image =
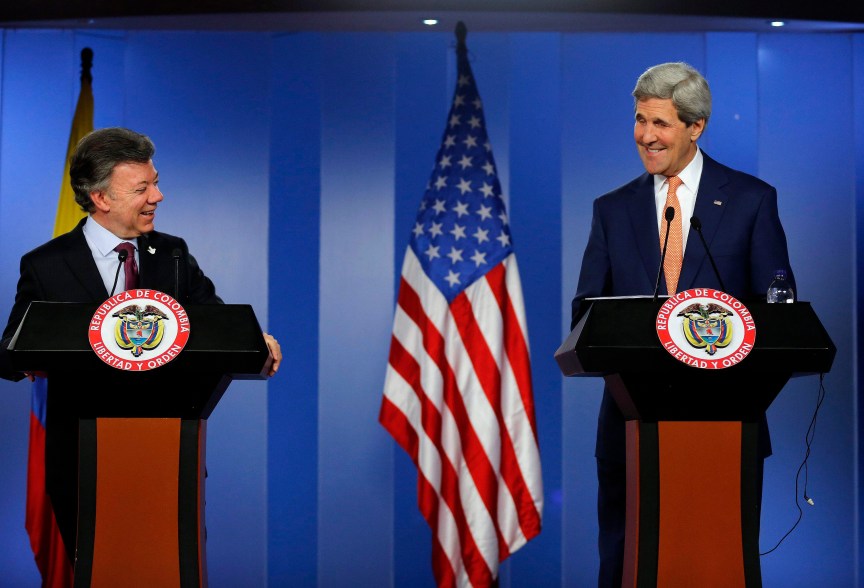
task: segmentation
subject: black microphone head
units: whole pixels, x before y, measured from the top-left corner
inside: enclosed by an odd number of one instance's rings
[[[123,249],[118,252],[118,259],[121,263],[125,262],[128,256],[128,251],[125,249]]]
[[[181,258],[182,252],[179,248],[174,248],[171,253],[172,258],[177,259]]]
[[[701,222],[698,217],[694,216],[692,216],[690,220],[690,223],[693,228],[697,231],[701,231],[702,227]]]
[[[665,221],[670,222],[674,219],[675,215],[675,209],[671,206],[666,208],[665,213]]]

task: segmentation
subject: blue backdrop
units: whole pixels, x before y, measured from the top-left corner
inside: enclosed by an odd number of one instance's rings
[[[5,319],[14,296],[19,256],[50,237],[66,144],[78,87],[80,48],[94,48],[95,126],[123,125],[152,135],[165,201],[160,206],[158,229],[184,236],[227,302],[252,304],[263,326],[278,337],[287,356],[282,371],[268,383],[234,382],[208,424],[207,544],[210,586],[432,586],[429,532],[416,507],[416,470],[377,422],[399,269],[412,222],[437,151],[455,81],[454,38],[448,33],[249,33],[0,29],[0,315]],[[810,458],[808,494],[816,501],[779,549],[761,560],[767,587],[857,586],[860,571],[857,367],[858,266],[864,170],[864,35],[840,33],[499,33],[469,33],[468,44],[512,225],[525,295],[546,498],[543,532],[502,566],[502,586],[591,586],[597,570],[593,442],[602,382],[562,378],[551,355],[565,335],[593,198],[642,172],[632,141],[632,85],[644,68],[663,61],[686,60],[704,72],[714,91],[715,111],[700,145],[714,158],[760,176],[777,187],[802,301],[811,301],[838,347]],[[0,382],[0,586],[39,586],[24,527],[29,385]],[[805,452],[804,437],[816,403],[818,379],[810,376],[790,382],[769,411],[775,454],[766,464],[761,548],[770,549],[796,520],[795,476]]]

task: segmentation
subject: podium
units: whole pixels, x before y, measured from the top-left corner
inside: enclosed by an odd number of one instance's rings
[[[247,305],[185,305],[191,331],[184,349],[171,361],[155,369],[133,372],[113,368],[99,359],[88,341],[88,325],[99,304],[81,303],[32,302],[9,348],[16,370],[48,373],[48,434],[56,433],[55,450],[65,458],[53,461],[57,468],[48,472],[49,491],[53,473],[59,484],[74,484],[77,477],[77,508],[74,488],[60,488],[67,504],[54,504],[68,550],[74,552],[75,587],[122,586],[198,587],[207,585],[204,499],[205,475],[206,421],[233,379],[266,379],[272,361],[253,309]]]
[[[829,372],[837,350],[809,303],[768,304],[763,301],[745,302],[757,326],[754,347],[743,360],[725,369],[699,369],[678,361],[662,347],[654,324],[663,301],[649,298],[596,299],[554,355],[564,376],[603,377],[607,387],[625,417],[627,441],[627,505],[623,586],[628,588],[693,586],[760,587],[759,532],[761,481],[759,446],[759,420],[791,377]]]

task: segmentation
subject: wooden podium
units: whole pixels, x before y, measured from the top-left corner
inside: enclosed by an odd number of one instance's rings
[[[74,573],[76,587],[121,586],[198,587],[207,585],[204,499],[206,420],[233,379],[266,379],[272,361],[253,310],[249,305],[192,305],[184,307],[189,318],[190,334],[185,347],[173,361],[150,371],[133,372],[112,368],[97,357],[88,340],[88,325],[98,304],[32,302],[10,346],[14,368],[23,371],[38,371],[48,373],[48,428],[70,426],[72,446],[77,432],[77,464],[60,465],[72,469],[64,482],[78,481]],[[52,415],[62,416],[52,423]]]
[[[768,304],[763,301],[745,303],[756,323],[756,337],[753,349],[740,363],[724,369],[699,369],[676,360],[662,346],[654,325],[663,302],[646,298],[624,299],[594,299],[586,313],[554,355],[564,376],[601,376],[627,421],[627,509],[623,587],[629,588],[694,586],[715,587],[760,587],[759,520],[761,494],[758,450],[759,420],[791,376],[827,373],[837,351],[809,303]]]

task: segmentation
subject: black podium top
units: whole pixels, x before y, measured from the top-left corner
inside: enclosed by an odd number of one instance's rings
[[[634,373],[692,371],[698,370],[673,358],[662,346],[655,327],[657,314],[665,301],[648,298],[604,298],[594,300],[584,316],[555,353],[556,360],[564,376],[600,376],[612,373],[627,372]],[[745,303],[756,324],[756,337],[753,349],[743,361],[727,369],[748,372],[764,372],[787,371],[794,375],[828,373],[837,350],[809,303],[769,304],[763,301]]]
[[[190,322],[190,335],[186,346],[176,359],[158,369],[187,372],[217,372],[231,375],[236,379],[264,379],[269,369],[269,353],[258,322],[251,305],[190,305],[184,307]],[[95,370],[114,369],[102,362],[94,352],[88,339],[88,326],[99,304],[58,302],[32,302],[9,346],[14,368],[21,371],[62,371],[89,372]]]
[[[808,303],[771,304],[761,301],[745,303],[756,326],[755,341],[748,355],[730,367],[719,369],[705,369],[694,367],[675,358],[663,347],[656,329],[657,314],[665,301],[648,298],[611,299],[594,299],[589,309],[554,355],[565,376],[601,376],[625,417],[644,421],[679,420],[702,421],[759,420],[790,377],[829,372],[837,350]]]
[[[83,418],[110,417],[208,418],[231,381],[238,379],[267,379],[272,359],[251,305],[184,305],[189,321],[189,338],[181,352],[171,361],[153,369],[134,371],[119,369],[102,361],[91,346],[88,336],[89,322],[100,305],[91,303],[32,302],[9,347],[13,367],[18,371],[43,372],[48,375],[49,395],[53,395],[54,401],[68,404],[67,410]]]

